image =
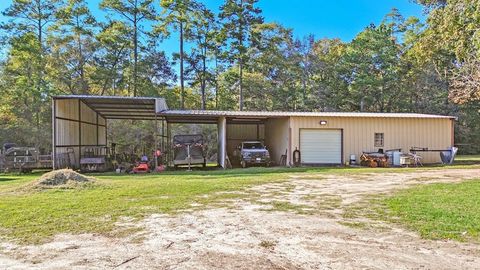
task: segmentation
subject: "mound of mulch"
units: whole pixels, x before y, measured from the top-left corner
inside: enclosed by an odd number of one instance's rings
[[[92,177],[85,176],[70,169],[63,169],[59,170],[56,170],[43,174],[40,178],[33,182],[33,188],[73,188],[80,187],[88,185],[95,183],[96,179]]]

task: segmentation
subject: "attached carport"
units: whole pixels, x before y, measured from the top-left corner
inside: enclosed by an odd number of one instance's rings
[[[272,160],[277,164],[279,164],[281,156],[287,154],[287,164],[289,164],[289,141],[289,118],[287,113],[269,112],[233,111],[199,110],[167,110],[159,113],[158,115],[166,119],[167,125],[178,123],[195,124],[216,124],[218,133],[218,165],[225,168],[227,155],[231,158],[231,155],[236,146],[243,141],[262,141],[269,149]]]
[[[164,160],[167,165],[173,158],[170,150],[172,124],[212,124],[217,125],[218,151],[218,166],[227,168],[226,160],[240,142],[250,140],[261,141],[268,147],[273,161],[278,165],[281,156],[287,154],[289,142],[289,118],[287,113],[234,111],[192,110],[169,110],[163,98],[76,95],[62,95],[53,97],[52,104],[52,127],[53,165],[55,169],[70,167],[76,169],[80,168],[80,159],[92,148],[104,150],[106,156],[109,145],[107,140],[108,120],[148,120],[155,121],[155,144],[163,153],[167,153]]]
[[[157,114],[157,112],[168,110],[164,98],[136,97],[102,96],[78,95],[62,95],[60,96],[54,96],[52,102],[52,140],[53,168],[56,169],[70,167],[76,169],[80,167],[80,159],[85,153],[91,149],[95,149],[106,155],[107,147],[107,136],[108,120],[148,120],[155,121],[155,145],[163,151],[166,147],[166,141],[164,119]]]

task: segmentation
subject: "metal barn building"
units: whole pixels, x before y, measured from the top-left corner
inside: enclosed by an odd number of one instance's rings
[[[169,110],[163,98],[133,97],[83,96],[57,96],[53,98],[53,151],[55,168],[61,168],[62,164],[58,157],[68,151],[78,159],[89,146],[107,146],[108,119],[154,120],[159,122],[157,130],[161,139],[156,143],[163,150],[170,148],[170,126],[175,123],[210,124],[217,124],[218,138],[218,164],[222,167],[226,168],[226,158],[242,140],[260,140],[269,148],[273,162],[278,164],[281,156],[286,155],[286,165],[292,164],[292,154],[297,148],[301,154],[301,163],[305,165],[338,165],[347,163],[352,155],[360,156],[364,152],[393,149],[401,149],[406,152],[415,147],[434,149],[446,149],[454,145],[454,125],[455,117],[448,116],[404,113],[366,113],[344,112],[285,112],[239,111],[183,110]],[[439,163],[441,160],[438,152],[422,152],[423,163]]]

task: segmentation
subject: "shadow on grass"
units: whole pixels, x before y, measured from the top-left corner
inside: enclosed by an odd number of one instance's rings
[[[4,182],[17,180],[19,178],[8,176],[1,176],[0,174],[0,182]]]
[[[114,176],[115,178],[120,177],[134,177],[139,179],[152,177],[169,176],[183,176],[187,179],[215,179],[219,177],[224,178],[239,178],[244,177],[277,175],[299,173],[322,174],[347,174],[370,173],[408,172],[419,170],[440,169],[460,169],[477,168],[480,162],[476,163],[454,163],[456,164],[446,166],[441,164],[429,164],[424,166],[403,168],[403,167],[376,168],[360,167],[344,167],[340,166],[322,167],[267,167],[269,168],[261,167],[239,168],[224,170],[219,168],[206,170],[196,169],[198,170],[188,171],[179,169],[175,170],[169,170],[159,173],[131,174],[118,174],[113,172],[99,173],[90,173],[87,175],[103,177]]]
[[[250,167],[252,168],[240,169],[233,169],[225,170],[221,169],[197,170],[188,171],[180,169],[174,170],[170,170],[159,173],[131,174],[118,174],[113,172],[101,173],[92,173],[88,175],[97,176],[123,176],[132,175],[141,177],[142,176],[146,177],[156,175],[163,175],[167,176],[169,175],[176,176],[180,175],[187,176],[212,176],[235,177],[258,175],[278,174],[285,173],[305,173],[310,172],[314,173],[321,172],[327,172],[331,170],[338,170],[344,167],[297,167],[293,168],[281,167],[273,167],[269,168],[261,167]]]
[[[480,156],[461,156],[457,158],[456,157],[454,164],[453,162],[453,166],[472,165],[479,165],[480,163]]]
[[[480,155],[474,156],[458,156],[454,164],[447,166],[440,164],[431,164],[417,168],[413,167],[409,168],[381,168],[353,167],[334,166],[320,167],[260,167],[236,168],[225,170],[214,166],[210,166],[206,168],[198,167],[192,167],[192,171],[187,171],[187,168],[182,167],[175,169],[171,169],[158,173],[132,174],[110,172],[96,173],[87,173],[87,175],[102,177],[127,177],[144,178],[162,176],[191,176],[192,178],[199,178],[206,179],[222,177],[223,178],[233,178],[253,176],[265,176],[278,174],[299,173],[331,173],[340,174],[344,173],[348,174],[353,173],[383,173],[400,170],[404,171],[417,169],[454,168],[461,168],[471,166],[480,165]],[[16,180],[24,176],[41,176],[46,171],[34,171],[33,173],[23,174],[0,174],[0,182]]]

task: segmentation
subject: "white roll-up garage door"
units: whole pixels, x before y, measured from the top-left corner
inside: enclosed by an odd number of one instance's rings
[[[300,129],[300,140],[301,162],[307,164],[341,164],[342,160],[342,134],[341,130],[308,129]]]

